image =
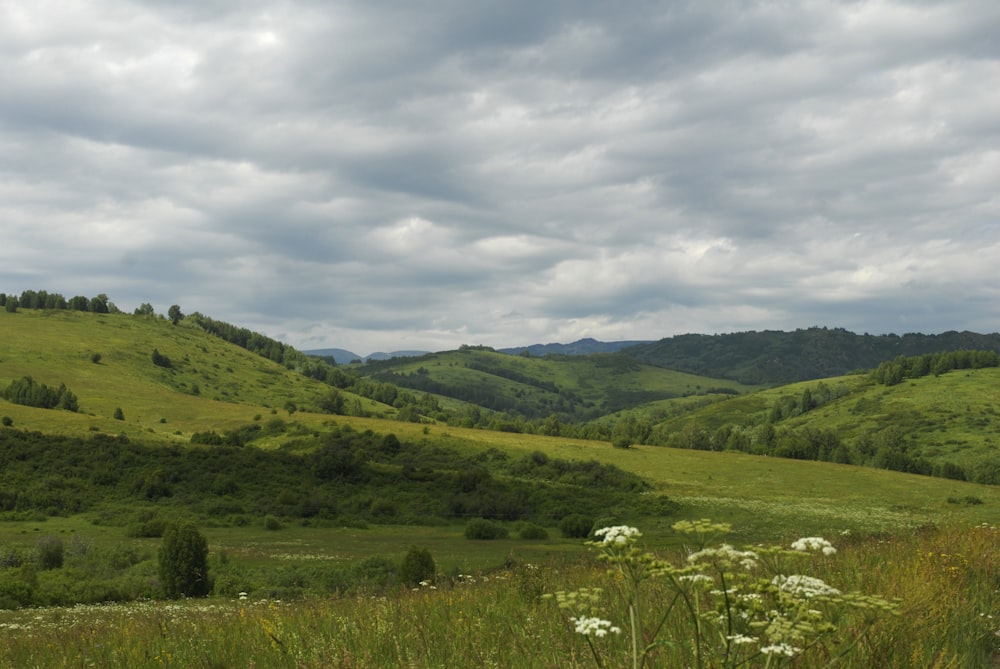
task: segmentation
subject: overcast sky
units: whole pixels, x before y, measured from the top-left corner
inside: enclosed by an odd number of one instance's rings
[[[126,312],[148,301],[162,314],[172,304],[272,336],[302,349],[341,347],[360,354],[405,349],[444,350],[467,344],[506,346],[594,339],[657,339],[677,334],[828,326],[873,333],[1000,331],[1000,3],[995,0],[544,1],[242,2],[218,0],[0,1],[0,291],[44,290],[88,297],[104,292]]]

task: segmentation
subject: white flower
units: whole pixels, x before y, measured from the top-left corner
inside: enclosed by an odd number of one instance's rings
[[[785,643],[773,645],[760,648],[761,654],[769,655],[773,654],[791,657],[800,652],[802,650]]]
[[[828,585],[820,579],[813,577],[802,575],[793,575],[787,576],[779,575],[772,578],[772,584],[776,586],[783,591],[796,595],[808,598],[819,596],[832,596],[841,595],[840,591]]]
[[[602,543],[605,545],[624,545],[643,535],[637,528],[623,525],[600,528],[593,533],[597,537],[603,537]]]
[[[716,548],[707,548],[691,554],[687,558],[690,563],[705,562],[712,562],[716,561],[730,563],[739,563],[741,567],[748,570],[754,568],[756,565],[757,554],[752,551],[741,551],[734,549],[730,544],[722,544]]]
[[[805,537],[799,539],[790,545],[793,550],[806,552],[813,550],[821,551],[825,555],[833,555],[837,552],[830,542],[820,537]]]
[[[758,640],[754,637],[752,637],[740,634],[738,634],[725,637],[734,645],[750,644],[757,643]]]
[[[590,617],[578,618],[572,617],[570,618],[575,624],[575,632],[587,636],[591,634],[597,637],[604,637],[609,632],[618,635],[621,631],[620,627],[612,626],[610,621],[605,620],[595,617]]]

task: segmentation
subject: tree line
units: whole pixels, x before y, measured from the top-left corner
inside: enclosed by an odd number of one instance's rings
[[[1000,357],[995,350],[958,350],[907,357],[899,356],[891,362],[883,362],[872,372],[872,379],[877,383],[889,386],[899,384],[905,379],[921,378],[932,374],[936,376],[958,369],[974,369],[995,367],[1000,366]]]
[[[11,294],[0,293],[0,307],[11,313],[16,312],[18,308],[56,310],[67,310],[97,313],[121,313],[117,306],[103,293],[90,298],[80,295],[72,297],[68,299],[58,293],[50,293],[46,291],[25,290],[19,296]]]

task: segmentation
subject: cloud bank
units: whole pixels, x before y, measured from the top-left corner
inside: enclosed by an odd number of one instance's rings
[[[171,304],[266,333],[301,348],[340,347],[358,351],[454,348],[463,343],[502,346],[579,339],[654,339],[684,332],[724,332],[826,325],[873,333],[1000,330],[1000,291],[994,277],[1000,245],[1000,6],[989,0],[750,2],[331,2],[0,2],[0,290],[44,289],[69,295],[107,293],[124,310],[149,301],[162,312]]]

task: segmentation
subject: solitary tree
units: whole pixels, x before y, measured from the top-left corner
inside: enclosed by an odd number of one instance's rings
[[[184,317],[179,306],[180,305],[171,305],[168,310],[168,317],[172,324],[177,325]]]
[[[168,598],[206,596],[210,588],[207,559],[208,551],[206,539],[192,523],[178,524],[171,524],[164,530],[162,542],[159,552],[159,578],[165,594]]]
[[[429,549],[412,546],[404,557],[399,570],[399,580],[406,585],[416,585],[423,581],[433,580],[436,570],[435,563]]]

